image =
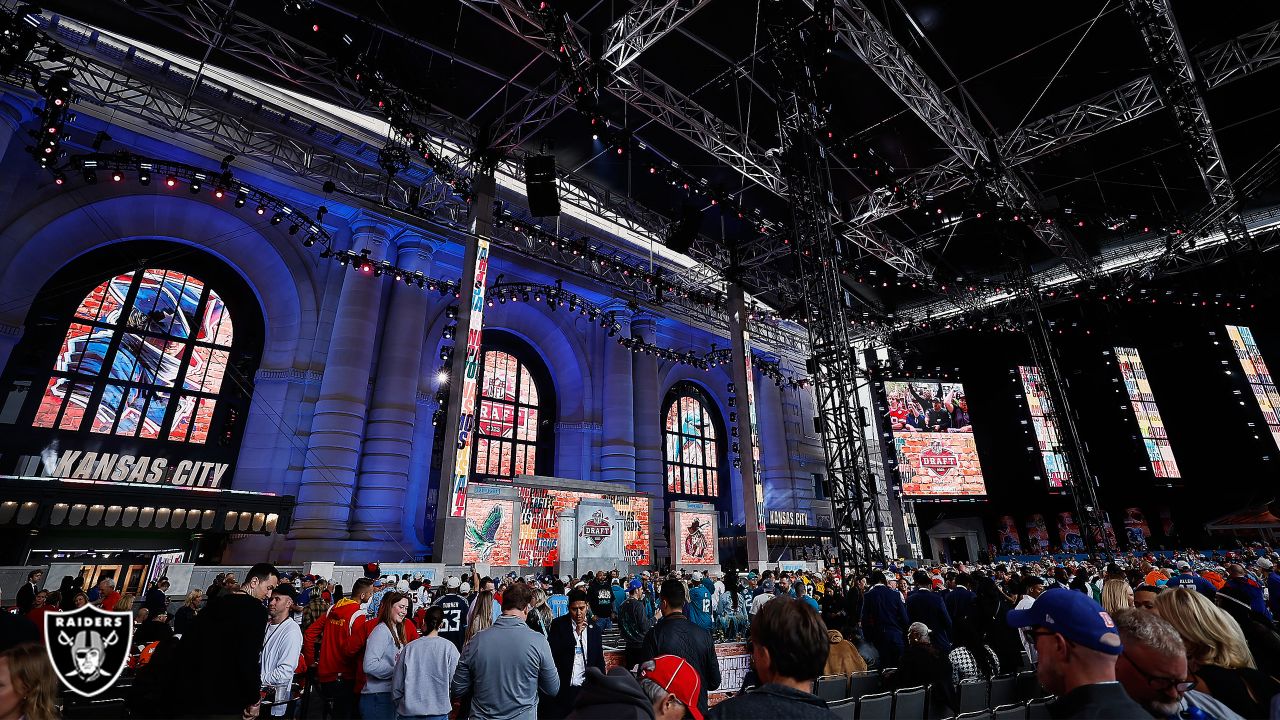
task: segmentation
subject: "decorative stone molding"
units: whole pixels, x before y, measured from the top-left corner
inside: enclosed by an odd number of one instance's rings
[[[424,405],[430,408],[438,407],[439,403],[434,393],[430,393],[418,391],[415,396],[416,405]]]
[[[24,326],[15,325],[11,325],[4,323],[0,323],[0,336],[12,337],[16,339],[21,337],[25,330]]]
[[[255,375],[255,382],[279,382],[308,385],[312,384],[319,385],[323,377],[321,372],[309,370],[306,371],[290,368],[288,369],[259,369]]]
[[[603,434],[603,426],[601,423],[587,422],[561,422],[555,424],[555,432],[563,431],[578,432],[590,434]]]

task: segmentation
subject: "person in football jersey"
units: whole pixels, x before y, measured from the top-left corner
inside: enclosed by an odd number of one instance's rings
[[[464,643],[466,627],[465,620],[468,609],[467,599],[459,592],[462,584],[456,576],[449,576],[445,584],[445,593],[436,600],[433,606],[441,608],[443,617],[438,633],[439,637],[445,638],[454,644],[460,652]]]

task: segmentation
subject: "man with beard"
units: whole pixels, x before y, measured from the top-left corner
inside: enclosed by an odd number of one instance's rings
[[[1195,717],[1190,708],[1197,708],[1206,716],[1220,720],[1233,720],[1240,716],[1212,697],[1192,689],[1194,682],[1188,680],[1188,670],[1184,643],[1174,627],[1154,613],[1136,609],[1125,609],[1116,614],[1115,621],[1124,648],[1116,667],[1116,677],[1130,697],[1156,718]]]

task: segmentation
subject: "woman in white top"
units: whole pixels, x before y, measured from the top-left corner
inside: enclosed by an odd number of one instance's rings
[[[361,692],[359,706],[363,720],[394,720],[395,710],[391,693],[392,677],[397,659],[406,642],[405,631],[405,621],[410,609],[409,596],[397,592],[389,592],[383,598],[379,609],[378,624],[369,634],[364,655],[363,668],[366,675],[366,683]]]
[[[431,606],[425,611],[422,630],[426,635],[409,645],[401,652],[394,669],[392,687],[392,698],[397,716],[402,720],[446,720],[452,708],[449,693],[449,687],[461,655],[452,641],[439,637],[438,632],[444,620],[444,610],[438,606]]]

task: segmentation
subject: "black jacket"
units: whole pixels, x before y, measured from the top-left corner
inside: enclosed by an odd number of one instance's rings
[[[952,645],[951,638],[952,620],[942,596],[929,590],[917,589],[909,593],[906,599],[906,608],[909,620],[913,622],[920,622],[929,627],[934,643],[943,654],[950,652]]]
[[[653,720],[655,716],[650,701],[630,672],[620,667],[615,667],[606,675],[596,668],[588,666],[584,684],[571,712],[567,717],[571,720]]]
[[[718,704],[709,715],[710,720],[757,720],[763,718],[785,718],[789,720],[833,720],[837,717],[827,707],[825,701],[815,695],[781,685],[771,683],[737,695]]]
[[[20,613],[24,615],[28,613],[34,606],[37,589],[35,584],[27,580],[17,592],[15,601]]]
[[[632,598],[628,598],[619,608],[618,616],[618,623],[620,631],[628,647],[635,647],[641,645],[653,623],[643,603]]]
[[[143,606],[149,610],[149,617],[153,618],[162,612],[167,612],[168,604],[168,598],[164,591],[159,588],[152,588],[145,593]]]
[[[172,688],[174,708],[185,708],[191,715],[237,715],[260,699],[260,672],[259,657],[264,639],[268,613],[263,602],[243,593],[229,593],[223,592],[198,614],[176,649],[175,665],[183,669]]]
[[[558,705],[570,700],[579,690],[571,688],[570,682],[576,648],[571,615],[565,615],[553,620],[549,626],[547,638],[560,681],[560,691],[556,699]],[[585,662],[587,668],[596,668],[603,672],[606,666],[603,652],[602,631],[592,624],[587,625],[587,644]],[[560,714],[566,713],[569,709],[562,706]]]
[[[695,625],[681,612],[673,612],[660,619],[646,635],[641,652],[642,660],[646,661],[662,655],[675,655],[688,661],[697,671],[702,682],[698,701],[700,710],[705,714],[708,710],[707,692],[719,688],[722,681],[714,645],[710,633]]]

